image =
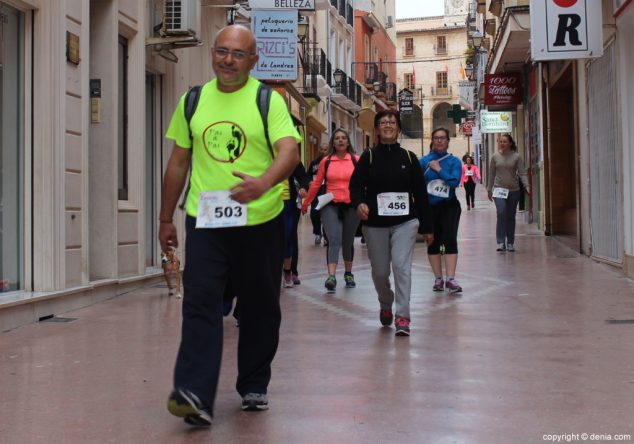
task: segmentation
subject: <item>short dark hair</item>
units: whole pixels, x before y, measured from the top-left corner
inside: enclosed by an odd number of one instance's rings
[[[391,108],[387,109],[380,110],[375,116],[374,121],[374,126],[377,130],[380,125],[380,120],[384,117],[389,116],[393,116],[397,123],[399,130],[401,129],[401,122],[400,115],[399,111]]]
[[[448,142],[450,139],[450,134],[448,129],[444,127],[436,127],[432,132],[431,136],[433,140],[433,138],[436,132],[440,131],[444,131],[446,135]]]

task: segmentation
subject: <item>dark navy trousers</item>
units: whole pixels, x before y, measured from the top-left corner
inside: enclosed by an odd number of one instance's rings
[[[186,226],[187,235],[185,257],[182,334],[174,374],[174,387],[189,389],[212,409],[217,390],[223,346],[223,297],[226,284],[229,279],[240,304],[240,319],[238,349],[238,373],[236,388],[242,397],[247,393],[266,393],[271,376],[271,365],[278,346],[281,317],[280,298],[284,237],[283,217],[281,213],[271,221],[256,226],[214,229],[195,229],[196,218],[187,215]]]

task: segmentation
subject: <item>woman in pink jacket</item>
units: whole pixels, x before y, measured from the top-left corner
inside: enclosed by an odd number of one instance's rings
[[[350,204],[349,182],[358,161],[358,157],[350,143],[350,137],[346,131],[340,128],[334,131],[330,141],[328,153],[321,161],[316,175],[303,202],[301,210],[302,214],[306,214],[311,203],[317,195],[322,184],[324,182],[327,195],[331,193],[332,201],[320,209],[322,224],[328,241],[327,260],[328,277],[325,282],[325,286],[328,292],[334,292],[337,284],[336,273],[339,253],[341,249],[345,267],[344,279],[346,288],[352,288],[356,286],[352,272],[354,249],[353,244],[356,231],[360,221],[355,210]]]
[[[462,171],[462,175],[460,185],[464,185],[465,190],[466,194],[467,210],[475,207],[474,199],[475,195],[476,179],[481,182],[481,177],[480,172],[477,166],[473,164],[473,158],[469,156],[466,157],[466,162],[463,166]]]

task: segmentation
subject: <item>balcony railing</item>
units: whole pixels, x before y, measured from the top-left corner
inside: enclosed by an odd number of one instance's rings
[[[389,102],[396,102],[397,92],[397,88],[395,83],[393,82],[387,82],[385,85],[385,89],[386,101]]]
[[[349,1],[345,0],[330,0],[331,6],[335,8],[338,12],[341,17],[346,21],[346,23],[352,27],[354,26],[354,9]]]
[[[372,85],[375,83],[374,82],[378,81],[378,64],[374,63],[366,63],[365,66],[365,74],[364,76],[366,85]]]
[[[347,110],[355,111],[360,108],[362,100],[362,89],[360,85],[344,72],[340,83],[338,84],[332,79],[333,84],[332,88],[333,92],[333,101]]]
[[[414,46],[410,46],[412,47],[402,47],[402,55],[405,57],[413,57],[415,54],[415,50]]]
[[[319,99],[320,94],[328,94],[326,85],[330,85],[330,81],[332,69],[331,65],[322,49],[313,47],[307,45],[310,49],[306,50],[301,58],[301,62],[300,66],[301,74],[299,80],[296,84],[299,91],[306,97],[313,97]]]
[[[433,87],[432,85],[431,90],[431,96],[451,96],[452,94],[452,88],[451,86],[447,87]]]
[[[351,26],[352,28],[354,25],[354,10],[350,3],[348,1],[347,6],[347,24]]]

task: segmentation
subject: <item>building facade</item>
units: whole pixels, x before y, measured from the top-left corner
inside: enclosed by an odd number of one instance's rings
[[[188,88],[214,78],[209,51],[217,31],[231,22],[249,22],[249,10],[220,0],[187,0],[179,3],[166,0],[70,0],[53,2],[46,0],[0,0],[1,31],[0,60],[2,72],[2,118],[0,228],[0,331],[81,307],[160,281],[162,273],[157,235],[162,175],[173,146],[163,136],[176,104]],[[320,140],[327,140],[330,123],[354,129],[354,113],[335,110],[330,114],[314,96],[317,90],[303,89],[301,74],[297,82],[272,82],[283,96],[303,137],[302,156],[305,160]],[[352,26],[337,19],[332,44],[333,55],[340,44],[352,51]],[[332,15],[330,1],[320,11],[308,13],[314,19],[308,32],[316,36],[326,27],[316,26],[315,17],[326,12]],[[184,236],[184,217],[174,217],[182,240]],[[352,54],[337,61],[350,72]],[[170,13],[176,4],[183,16]],[[327,48],[328,34],[320,36]]]
[[[465,53],[467,46],[465,27],[466,7],[464,2],[456,1],[445,1],[445,16],[407,19],[400,19],[396,21],[397,41],[397,90],[407,89],[414,94],[414,109],[412,113],[403,115],[403,144],[415,152],[425,154],[428,150],[432,129],[441,126],[449,128],[451,138],[450,151],[461,156],[469,150],[468,139],[460,133],[460,128],[447,114],[454,105],[459,105],[459,82],[466,79],[465,68]]]
[[[531,32],[546,33],[543,29],[531,29],[530,1],[486,0],[473,0],[470,5],[467,21],[470,42],[474,42],[473,36],[484,37],[475,45],[474,78],[480,86],[480,99],[476,105],[479,110],[505,110],[512,114],[513,124],[512,133],[528,167],[532,193],[527,200],[526,221],[535,223],[545,234],[555,236],[575,250],[621,269],[629,276],[634,275],[634,239],[631,171],[633,167],[632,104],[632,87],[628,81],[633,59],[631,46],[633,7],[631,1],[602,0],[599,7],[602,26],[602,54],[589,58],[536,61],[531,56]],[[521,103],[510,107],[488,106],[483,100],[486,85],[484,74],[497,75],[514,72],[522,79],[523,93]],[[485,175],[487,160],[496,149],[496,134],[483,136],[482,153]]]

